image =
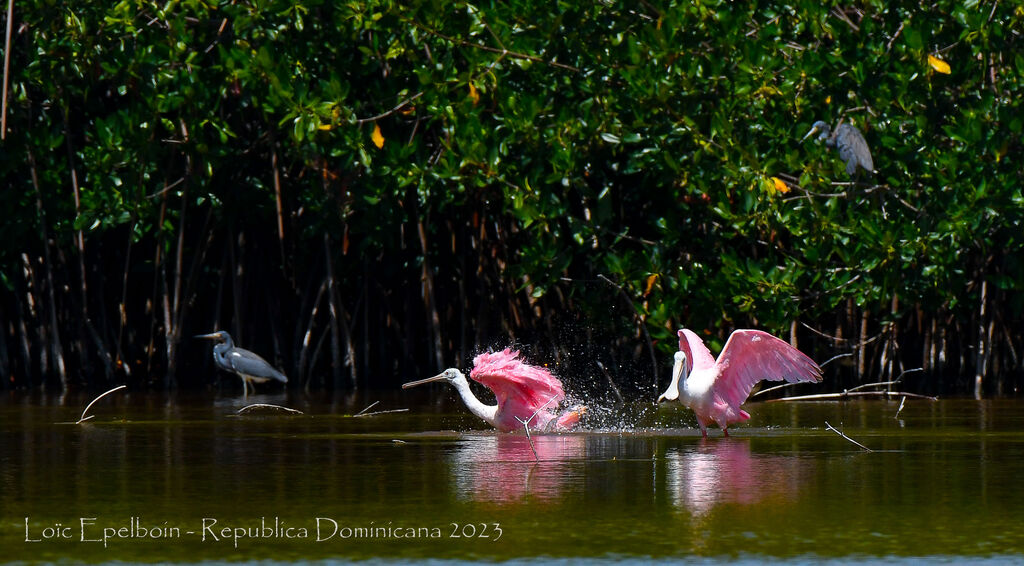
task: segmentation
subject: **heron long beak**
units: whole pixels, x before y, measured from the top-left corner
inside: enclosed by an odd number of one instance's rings
[[[210,339],[217,339],[220,337],[218,333],[209,333],[211,334],[196,335],[195,338]]]
[[[413,387],[427,383],[439,381],[443,381],[447,380],[447,376],[443,373],[438,375],[420,380],[404,383],[402,386],[403,389],[407,389]]]
[[[817,132],[818,132],[818,127],[814,126],[816,127],[812,127],[810,131],[801,139],[801,142],[806,140],[806,139],[810,137]]]
[[[678,400],[679,394],[679,383],[683,370],[685,355],[682,351],[675,353],[675,359],[673,367],[672,378],[671,382],[667,390],[659,397],[657,402]]]

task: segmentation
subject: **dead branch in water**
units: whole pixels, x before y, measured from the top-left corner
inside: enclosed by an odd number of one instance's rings
[[[857,391],[871,387],[880,387],[898,384],[902,379],[905,374],[923,371],[923,368],[914,368],[912,369],[904,370],[894,380],[888,381],[865,384],[853,387],[847,390],[851,392]]]
[[[80,424],[94,417],[93,416],[85,417],[91,407],[99,400],[109,394],[127,387],[126,385],[121,385],[112,389],[111,389],[100,395],[91,401],[86,407],[82,414],[81,418],[74,424]]]
[[[856,441],[846,435],[842,432],[836,429],[825,420],[826,428],[832,431],[859,447],[868,452],[873,452],[871,449]]]
[[[905,395],[904,397],[901,398],[901,401],[897,411],[894,417],[894,418],[898,420],[900,414],[904,407],[906,399]]]
[[[844,391],[851,392],[855,392],[864,389],[872,387],[880,387],[892,385],[899,383],[899,379],[888,381],[864,384],[850,388]]]
[[[359,412],[354,415],[353,414],[353,418],[358,417],[366,417],[384,414],[406,412],[410,409],[405,408],[370,412],[366,412],[370,409],[374,407],[380,403],[380,401],[375,401],[365,408]]]
[[[353,418],[358,418],[374,416],[384,414],[406,412],[410,410],[407,408],[401,408],[397,409],[378,411],[367,413],[362,413],[354,415],[353,414]]]
[[[619,403],[622,403],[624,399],[620,390],[613,380],[610,374],[606,369],[600,361],[594,362],[604,375],[612,391],[618,400]]]
[[[241,415],[263,410],[270,411],[278,411],[287,413],[300,415],[304,414],[302,411],[282,406],[270,404],[257,403],[245,406],[238,410],[236,414]]]
[[[354,415],[355,416],[359,416],[365,413],[370,409],[380,403],[379,399],[378,401],[375,401],[365,408],[359,412]]]
[[[789,387],[794,385],[798,385],[800,383],[786,383],[779,385],[760,390],[751,394],[748,398],[753,398],[766,393],[777,390]],[[808,382],[799,382],[802,383],[810,383]]]
[[[529,427],[529,423],[557,397],[552,396],[549,400],[542,405],[528,418],[524,420],[516,416],[516,420],[523,424],[526,435],[535,457],[535,461],[539,461],[539,457],[532,439]]]
[[[823,400],[840,400],[857,397],[872,397],[897,398],[902,396],[917,399],[925,399],[933,401],[937,401],[938,397],[924,395],[906,392],[874,391],[847,391],[849,390],[837,393],[816,394],[778,398],[765,401],[766,403],[792,401]]]
[[[860,391],[865,388],[890,386],[899,383],[905,374],[914,372],[923,371],[923,367],[905,370],[894,380],[864,384],[850,388],[838,393],[815,394],[785,397],[766,401],[767,402],[816,400],[844,399],[855,397],[901,397],[905,398],[925,399],[935,401],[937,397],[905,392],[891,391]],[[769,388],[767,391],[777,388]]]
[[[526,438],[529,442],[529,449],[534,451],[534,462],[541,462],[541,456],[537,455],[537,446],[534,445],[534,437],[529,436],[529,423],[534,417],[529,418],[524,421],[516,416],[515,420],[522,423],[522,430],[526,431]],[[535,411],[534,415],[536,418],[537,414]]]

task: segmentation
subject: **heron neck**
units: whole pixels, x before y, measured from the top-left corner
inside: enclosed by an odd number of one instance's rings
[[[493,426],[496,426],[496,420],[498,405],[487,405],[477,399],[471,390],[468,381],[463,379],[452,381],[464,403],[471,413],[484,420]]]
[[[214,346],[213,350],[214,356],[226,360],[227,353],[231,348],[230,344],[223,343],[219,343]]]

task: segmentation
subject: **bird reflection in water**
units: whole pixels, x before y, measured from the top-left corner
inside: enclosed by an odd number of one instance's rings
[[[672,501],[678,508],[687,510],[695,517],[704,517],[717,507],[725,505],[751,505],[794,500],[805,472],[806,461],[794,456],[764,455],[751,455],[749,439],[723,438],[716,441],[703,441],[693,450],[668,449],[665,456],[667,468],[667,490]]]
[[[468,437],[462,440],[452,456],[452,469],[456,492],[460,497],[475,501],[506,504],[528,501],[555,501],[563,496],[565,490],[578,483],[586,457],[585,437],[572,435],[533,435],[531,439],[524,435],[488,434]]]

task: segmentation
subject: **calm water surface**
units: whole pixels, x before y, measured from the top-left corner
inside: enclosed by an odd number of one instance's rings
[[[717,429],[702,441],[691,412],[640,404],[595,417],[588,432],[534,437],[488,431],[452,401],[450,391],[439,388],[412,395],[366,393],[357,397],[257,396],[115,393],[93,406],[94,420],[73,425],[92,396],[47,397],[40,394],[5,393],[0,402],[0,561],[177,562],[407,560],[411,559],[565,561],[574,558],[632,561],[670,558],[690,562],[781,559],[793,562],[890,560],[894,562],[947,561],[1024,562],[1024,403],[1017,401],[908,401],[897,420],[898,401],[747,404],[754,418],[725,439]],[[278,414],[236,415],[238,408],[253,402],[277,403],[304,411],[302,417]],[[374,411],[409,408],[409,412],[351,416],[377,399]],[[874,451],[868,453],[824,427],[826,421]]]

